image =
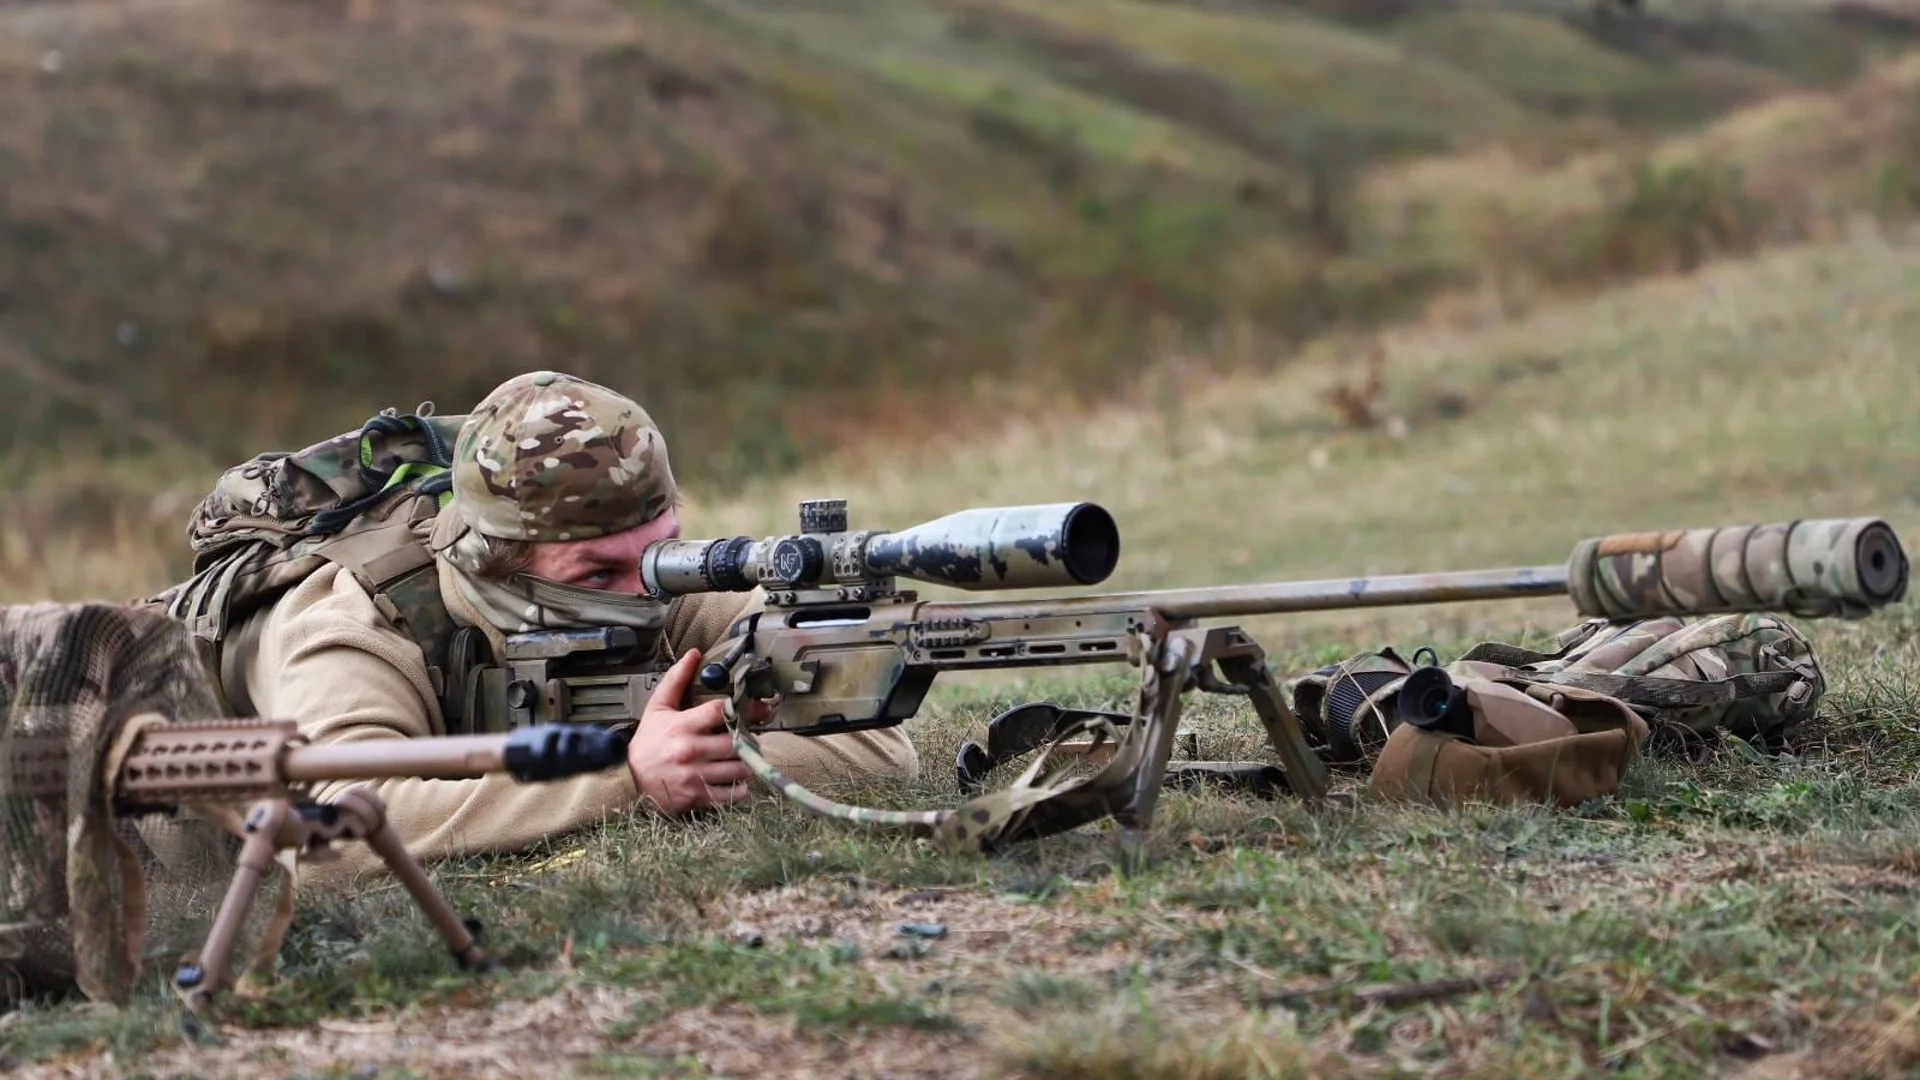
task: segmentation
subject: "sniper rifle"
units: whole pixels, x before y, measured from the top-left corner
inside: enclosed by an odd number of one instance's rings
[[[1583,616],[1622,620],[1663,615],[1777,610],[1805,618],[1859,618],[1905,596],[1909,565],[1898,536],[1878,518],[1805,520],[1780,524],[1626,534],[1583,540],[1565,564],[1316,581],[1266,583],[1032,599],[922,600],[901,579],[974,591],[1096,585],[1117,566],[1121,539],[1112,515],[1089,502],[965,510],[904,531],[851,530],[844,500],[813,500],[800,504],[800,531],[786,536],[656,541],[640,557],[646,592],[661,601],[697,593],[763,590],[764,605],[738,620],[702,669],[691,702],[723,696],[739,755],[762,780],[820,813],[856,822],[897,827],[967,846],[989,847],[1061,832],[1110,815],[1132,834],[1149,828],[1177,736],[1181,697],[1190,690],[1247,697],[1264,726],[1280,768],[1264,767],[1264,786],[1281,786],[1310,803],[1328,795],[1327,767],[1285,700],[1258,643],[1236,625],[1201,627],[1202,620],[1323,610],[1566,595]],[[1140,673],[1130,712],[1123,715],[1026,711],[1016,730],[990,731],[988,749],[962,748],[962,782],[1022,752],[1043,751],[1010,787],[944,810],[907,812],[848,806],[805,789],[780,773],[759,751],[755,736],[772,731],[808,736],[890,727],[913,717],[940,672],[1128,662]],[[468,711],[485,727],[564,720],[621,723],[638,717],[661,674],[659,664],[638,658],[630,629],[533,632],[509,638],[503,662],[466,670]],[[1099,762],[1097,771],[1067,777],[1069,759]],[[768,719],[753,718],[749,703],[776,699]]]

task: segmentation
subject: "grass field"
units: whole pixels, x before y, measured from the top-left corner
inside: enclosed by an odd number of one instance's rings
[[[1121,865],[1109,829],[1091,828],[992,857],[946,855],[924,845],[846,830],[772,800],[690,824],[625,819],[521,857],[442,864],[435,873],[459,905],[484,917],[506,970],[486,979],[457,975],[396,887],[305,899],[276,993],[235,1000],[216,1046],[185,1043],[157,988],[125,1013],[45,1005],[0,1020],[0,1039],[16,1075],[1107,1077],[1576,1076],[1886,1077],[1920,1072],[1920,610],[1911,602],[1857,623],[1808,623],[1831,684],[1816,727],[1778,755],[1729,742],[1696,761],[1642,758],[1617,795],[1567,812],[1479,807],[1444,813],[1360,799],[1335,811],[1215,794],[1168,794],[1144,868]],[[1121,389],[1132,400],[1086,416],[931,429],[915,444],[823,461],[796,476],[688,508],[690,534],[786,529],[797,497],[848,496],[857,526],[902,525],[984,503],[1096,499],[1116,512],[1125,546],[1112,586],[1137,587],[1558,561],[1583,536],[1651,527],[1873,514],[1920,536],[1920,389],[1911,342],[1920,337],[1920,245],[1899,233],[1787,250],[1635,285],[1475,331],[1410,324],[1268,373],[1195,381],[1174,364]],[[1433,645],[1450,658],[1478,639],[1534,640],[1572,620],[1567,604],[1539,601],[1249,621],[1287,672],[1382,644]],[[923,755],[919,781],[862,796],[895,805],[952,802],[954,747],[998,708],[1032,696],[1113,705],[1126,681],[1108,674],[955,682],[909,728]],[[1211,701],[1189,713],[1208,757],[1259,753],[1251,716]],[[1349,423],[1326,399],[1376,347],[1383,376],[1372,426]],[[88,588],[92,559],[67,565],[72,589]]]

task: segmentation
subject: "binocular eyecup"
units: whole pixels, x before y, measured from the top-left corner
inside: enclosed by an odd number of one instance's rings
[[[1471,710],[1465,703],[1466,691],[1454,683],[1444,668],[1436,666],[1423,666],[1409,675],[1397,693],[1396,716],[1399,721],[1426,730],[1450,733],[1470,738],[1473,731]]]

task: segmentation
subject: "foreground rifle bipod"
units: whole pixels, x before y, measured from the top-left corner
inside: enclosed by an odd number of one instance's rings
[[[525,783],[554,780],[622,765],[631,729],[555,723],[526,727],[504,735],[460,736],[309,746],[291,721],[235,720],[172,723],[149,713],[129,722],[132,741],[115,774],[114,793],[119,812],[131,814],[189,806],[220,822],[243,840],[238,865],[201,951],[180,964],[173,981],[189,1008],[196,1009],[229,985],[232,948],[268,869],[284,852],[299,858],[325,857],[335,841],[364,840],[413,896],[463,968],[484,970],[492,965],[479,946],[480,923],[458,916],[387,820],[385,802],[368,787],[355,787],[329,803],[302,799],[298,793],[315,782],[393,778],[472,779],[502,771]],[[290,880],[267,942],[274,952],[292,914]],[[234,813],[234,805],[251,802],[243,818]]]

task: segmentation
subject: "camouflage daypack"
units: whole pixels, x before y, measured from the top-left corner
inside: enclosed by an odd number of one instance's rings
[[[386,617],[420,644],[443,707],[460,696],[445,691],[458,681],[444,670],[455,629],[441,596],[434,561],[423,540],[423,529],[450,496],[451,450],[465,416],[435,416],[429,403],[408,415],[385,409],[362,426],[296,452],[265,452],[226,471],[195,511],[188,531],[195,553],[193,577],[148,601],[189,625],[232,713],[248,716],[254,712],[239,665],[249,651],[234,636],[259,627],[246,619],[328,562],[353,575]]]
[[[1687,746],[1718,729],[1758,742],[1773,742],[1813,715],[1826,686],[1811,644],[1791,624],[1772,614],[1729,614],[1697,619],[1667,616],[1619,624],[1594,618],[1563,631],[1548,651],[1535,651],[1500,643],[1481,643],[1446,669],[1456,678],[1498,679],[1517,685],[1579,688],[1612,697],[1646,719],[1656,745]],[[1389,647],[1319,669],[1292,682],[1290,690],[1297,715],[1310,733],[1328,744],[1336,758],[1347,761],[1372,760],[1395,726],[1394,698],[1426,649],[1416,652],[1412,663]]]

